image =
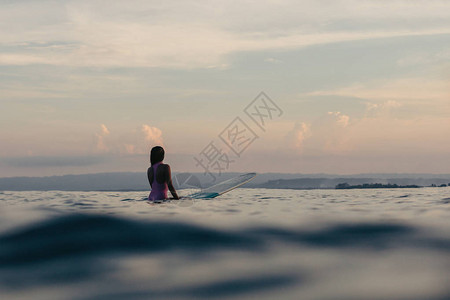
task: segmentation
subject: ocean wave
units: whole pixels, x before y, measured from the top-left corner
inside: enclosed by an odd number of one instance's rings
[[[443,198],[441,201],[441,203],[446,204],[450,204],[450,197],[448,198]]]
[[[99,214],[68,214],[25,225],[0,234],[0,297],[5,291],[22,299],[35,299],[33,291],[58,286],[63,299],[203,299],[249,296],[258,297],[266,292],[289,290],[294,291],[308,287],[306,283],[318,280],[307,264],[294,266],[281,264],[275,268],[263,268],[265,261],[270,257],[279,257],[295,251],[298,259],[321,250],[334,253],[329,257],[335,259],[342,257],[350,259],[354,250],[376,258],[386,252],[393,253],[419,249],[418,253],[436,254],[444,258],[450,249],[450,240],[444,236],[434,237],[411,225],[388,222],[342,223],[332,224],[319,228],[288,228],[277,226],[256,226],[237,229],[208,227],[185,222],[149,221]],[[182,272],[186,268],[198,273],[193,282],[189,274],[184,273],[185,283],[169,279],[166,272]],[[160,281],[143,276],[152,260],[162,262],[162,268],[153,270]],[[127,259],[140,259],[144,262],[127,268]],[[73,290],[69,287],[75,284],[87,289]],[[212,266],[222,268],[223,274],[214,270]],[[241,261],[238,265],[232,263],[234,259]],[[204,266],[197,270],[196,264]],[[242,273],[241,267],[248,271]],[[95,283],[95,288],[88,289]]]
[[[211,299],[228,297],[232,298],[256,292],[267,291],[295,284],[298,288],[302,281],[298,276],[289,274],[283,275],[273,274],[275,275],[257,275],[250,277],[238,277],[234,279],[222,280],[215,282],[183,287],[179,287],[168,290],[148,289],[127,291],[121,292],[111,292],[93,296],[80,298],[84,300],[100,300],[141,299]]]
[[[0,236],[0,266],[17,265],[30,263],[43,262],[60,258],[91,255],[98,255],[106,253],[143,252],[150,253],[155,252],[177,250],[196,251],[209,250],[213,248],[234,248],[252,250],[261,245],[260,241],[251,238],[247,236],[183,223],[171,222],[145,222],[103,215],[75,214],[61,217],[57,217],[37,224],[32,224],[14,232],[4,234]]]
[[[340,248],[345,247],[361,247],[375,249],[404,246],[433,248],[437,250],[450,250],[450,241],[445,239],[433,239],[420,233],[414,226],[392,223],[363,223],[337,224],[316,230],[295,229],[276,227],[252,227],[239,230],[225,230],[178,222],[166,222],[158,221],[148,222],[105,215],[73,214],[54,218],[0,235],[0,267],[43,262],[70,257],[133,252],[140,253],[148,253],[174,251],[202,252],[217,249],[233,249],[247,251],[263,251],[269,245],[280,242],[303,246]]]

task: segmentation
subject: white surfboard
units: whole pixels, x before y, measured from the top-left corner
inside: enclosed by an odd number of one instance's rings
[[[255,178],[257,174],[255,173],[247,173],[230,179],[204,189],[199,192],[194,193],[187,196],[185,198],[204,199],[210,199],[224,194],[234,189],[239,187]]]

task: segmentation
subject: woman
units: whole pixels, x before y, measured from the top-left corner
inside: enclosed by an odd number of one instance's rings
[[[150,159],[151,165],[147,172],[149,182],[152,189],[148,198],[151,201],[167,199],[167,190],[171,190],[170,191],[174,199],[179,199],[175,189],[172,183],[170,166],[162,163],[165,153],[163,147],[157,146],[151,149]]]

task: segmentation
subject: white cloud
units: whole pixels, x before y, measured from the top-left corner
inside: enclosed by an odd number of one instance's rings
[[[300,124],[300,128],[296,131],[296,146],[300,149],[305,139],[307,139],[311,134],[310,129],[310,125],[303,122]]]
[[[163,146],[162,131],[158,128],[143,124],[142,127],[142,131],[144,134],[146,141],[152,144],[155,146],[160,145],[158,146]]]
[[[284,62],[280,60],[275,58],[270,57],[263,60],[266,62],[273,63],[280,63]]]
[[[295,123],[293,130],[286,135],[288,149],[295,148],[298,153],[311,155],[312,154],[330,154],[339,153],[348,149],[346,144],[348,128],[350,122],[350,117],[340,112],[328,112],[327,114],[315,120],[311,123],[299,122]]]
[[[417,31],[402,30],[390,32],[379,31],[361,32],[347,32],[343,31],[330,33],[292,33],[286,36],[259,38],[253,39],[217,29],[194,25],[190,26],[160,25],[147,26],[131,24],[102,23],[97,25],[93,24],[82,26],[76,30],[80,45],[71,50],[54,51],[50,50],[42,50],[37,52],[32,49],[23,48],[20,54],[8,52],[0,53],[0,65],[21,65],[40,64],[83,67],[157,67],[189,69],[194,68],[225,68],[229,65],[228,55],[236,52],[249,51],[258,51],[276,49],[295,49],[315,45],[339,42],[392,37],[430,35],[446,33],[450,33],[450,29],[427,30]]]
[[[328,115],[333,116],[334,116],[336,124],[340,126],[341,127],[347,127],[350,119],[350,117],[346,115],[341,114],[341,112],[328,112]]]
[[[21,66],[33,64],[54,64],[59,62],[57,61],[53,61],[47,57],[45,57],[31,53],[27,54],[5,53],[0,53],[0,65],[4,65],[5,66],[10,65],[14,65]]]
[[[109,129],[103,124],[100,125],[101,130],[100,133],[95,134],[96,138],[96,151],[99,152],[107,152],[109,151],[109,147],[106,145],[105,140],[105,139],[110,133]]]
[[[332,90],[315,91],[307,94],[313,96],[323,95],[330,96],[337,96],[361,98],[370,101],[378,102],[385,107],[398,107],[403,104],[420,103],[423,105],[440,105],[449,106],[450,85],[448,80],[443,79],[411,77],[407,78],[388,79],[370,81]]]
[[[114,154],[118,155],[141,154],[146,154],[152,146],[163,145],[162,132],[159,128],[144,124],[138,129],[122,129],[122,132],[113,134],[110,131],[104,124],[100,124],[100,132],[95,134],[96,139],[95,146],[95,152]]]
[[[293,129],[286,135],[286,142],[289,150],[294,149],[300,154],[303,150],[303,144],[305,140],[311,136],[311,124],[310,124],[303,122],[296,122],[294,125]]]
[[[450,117],[423,116],[412,118],[398,118],[395,108],[404,107],[394,101],[387,101],[383,103],[368,103],[366,112],[358,117],[351,117],[340,112],[330,112],[316,119],[308,125],[307,130],[308,135],[304,136],[300,126],[296,125],[293,132],[299,132],[302,138],[299,139],[296,135],[288,134],[288,146],[300,140],[301,142],[295,145],[302,155],[344,155],[365,156],[369,157],[381,154],[386,155],[392,154],[417,155],[422,155],[426,153],[443,154],[447,153],[450,146],[450,140],[447,136],[450,123]]]
[[[103,136],[111,134],[110,133],[110,132],[108,128],[105,126],[107,125],[101,124],[101,132]]]
[[[38,7],[34,4],[15,3],[2,7],[0,14],[5,29],[0,31],[0,40],[8,47],[0,51],[0,65],[20,65],[39,64],[81,66],[116,67],[120,66],[135,67],[198,68],[225,68],[228,64],[228,55],[240,51],[257,51],[271,49],[289,49],[334,42],[411,35],[424,35],[450,33],[449,11],[450,5],[445,1],[352,1],[293,1],[259,2],[249,1],[231,2],[189,1],[177,2],[143,1],[119,2],[105,6],[103,1],[44,2]],[[419,24],[418,28],[399,25],[398,18],[407,18]],[[353,26],[341,26],[342,21]],[[436,18],[436,22],[427,22],[431,18]],[[270,57],[269,62],[276,62]]]

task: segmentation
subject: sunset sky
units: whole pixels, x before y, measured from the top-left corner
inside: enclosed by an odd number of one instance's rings
[[[148,166],[148,153],[151,146],[162,145],[166,148],[166,161],[174,171],[204,171],[194,160],[212,142],[231,159],[227,171],[248,172],[331,173],[450,173],[450,1],[423,0],[261,1],[133,1],[0,0],[0,177],[19,176],[39,176],[123,171],[144,172]],[[219,136],[237,116],[258,136],[237,158]],[[243,111],[263,91],[281,111],[266,120],[264,131]]]

